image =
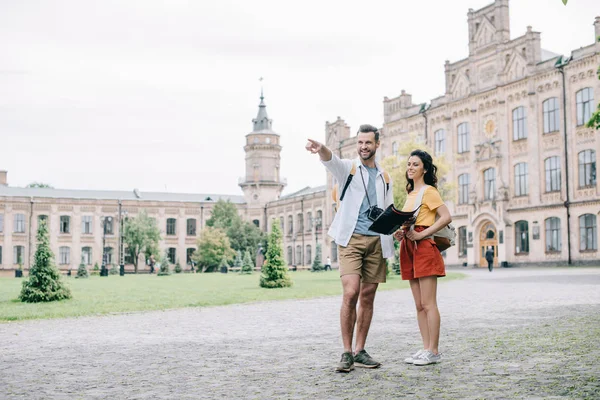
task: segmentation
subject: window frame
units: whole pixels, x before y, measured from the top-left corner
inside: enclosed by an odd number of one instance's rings
[[[177,219],[175,218],[168,218],[166,221],[166,227],[165,234],[169,236],[176,236],[177,232]]]
[[[580,244],[579,248],[580,252],[594,252],[598,250],[597,225],[597,217],[595,214],[587,213],[579,216],[579,225],[580,235],[579,240]]]
[[[458,176],[458,191],[459,189],[458,203],[459,205],[468,204],[469,202],[469,195],[470,177],[470,173],[463,173]]]
[[[583,88],[576,92],[576,118],[577,126],[584,126],[591,118],[591,116],[594,111],[594,95],[592,87]]]
[[[530,249],[529,230],[529,225],[528,221],[524,220],[520,220],[515,223],[515,255],[524,254],[529,254]],[[525,233],[527,237],[523,238],[523,233]],[[523,244],[525,244],[526,250],[524,248]]]
[[[545,193],[560,192],[562,183],[561,182],[561,173],[560,156],[551,156],[544,159],[545,183]]]
[[[457,126],[457,154],[462,154],[470,151],[470,147],[469,138],[470,128],[468,122],[463,122]]]
[[[514,165],[514,193],[515,197],[523,197],[529,195],[528,188],[529,190],[528,181],[528,164],[525,162],[521,162]]]
[[[186,221],[186,232],[187,236],[196,236],[197,234],[197,220],[194,218],[188,218]]]
[[[25,214],[19,213],[14,215],[14,222],[13,233],[26,233],[25,228]]]
[[[483,171],[484,183],[484,201],[491,201],[495,200],[496,194],[496,190],[495,183],[496,179],[495,168],[491,167]],[[488,179],[491,172],[492,175],[492,179]],[[487,171],[491,171],[490,173]]]
[[[513,141],[524,140],[528,138],[527,129],[527,114],[526,110],[524,106],[519,106],[512,110]]]
[[[560,130],[560,106],[557,97],[552,97],[543,101],[542,105],[543,129],[543,134],[547,134],[561,131]]]
[[[445,129],[442,128],[437,130],[434,133],[434,138],[435,142],[434,153],[436,155],[440,155],[445,154],[446,148],[446,133]]]
[[[556,217],[549,217],[544,220],[545,236],[545,253],[559,253],[562,251],[561,228],[561,223],[560,218]]]
[[[71,251],[70,247],[66,246],[62,246],[60,247],[59,248],[59,265],[69,265],[70,263],[70,255]]]
[[[578,152],[578,178],[579,188],[595,187],[596,183],[596,155],[594,149],[586,149]]]

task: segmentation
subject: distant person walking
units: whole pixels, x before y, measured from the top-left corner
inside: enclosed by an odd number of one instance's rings
[[[329,270],[330,272],[331,268],[331,261],[330,257],[327,257],[326,262],[324,267],[325,271]]]
[[[492,272],[493,270],[494,254],[494,251],[492,246],[488,246],[487,250],[485,254],[485,258],[488,263],[488,266],[489,272]]]
[[[451,223],[451,216],[437,189],[437,168],[433,163],[432,158],[427,152],[420,150],[414,150],[408,158],[406,177],[407,183],[406,187],[408,195],[402,211],[413,211],[420,205],[416,203],[420,194],[422,199],[417,217],[413,227],[408,229],[404,226],[393,235],[400,243],[400,255],[401,275],[403,280],[409,280],[412,293],[416,307],[418,324],[424,348],[404,360],[407,364],[426,365],[441,362],[441,355],[438,350],[440,330],[440,316],[437,304],[437,278],[445,275],[445,268],[444,261],[433,239],[432,235]]]
[[[386,282],[386,258],[393,257],[393,239],[391,235],[381,235],[368,229],[378,213],[393,203],[393,190],[375,156],[380,143],[378,129],[370,125],[361,125],[357,135],[357,152],[359,157],[353,160],[341,159],[335,155],[324,145],[314,140],[309,139],[306,148],[311,153],[318,154],[322,163],[344,189],[340,198],[340,205],[328,233],[338,246],[339,265],[343,294],[340,316],[341,331],[344,350],[336,371],[341,372],[350,372],[355,367],[376,368],[381,365],[365,351],[365,344],[373,315],[373,305],[378,284]],[[356,325],[356,343],[353,349],[353,337]]]

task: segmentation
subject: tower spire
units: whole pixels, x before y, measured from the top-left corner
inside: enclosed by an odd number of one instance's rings
[[[264,92],[262,84],[263,79],[262,76],[259,80],[261,83],[261,91],[259,109],[256,117],[253,121],[253,132],[267,131],[271,133],[272,125],[272,121],[268,117],[266,109],[266,105],[264,102]]]

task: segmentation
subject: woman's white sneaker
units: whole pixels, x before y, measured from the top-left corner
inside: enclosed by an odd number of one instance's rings
[[[419,356],[419,357],[414,360],[413,364],[416,365],[422,366],[431,364],[438,363],[441,361],[441,353],[435,354],[428,350],[422,352]]]
[[[404,359],[404,362],[408,364],[413,364],[415,360],[417,360],[421,354],[425,352],[427,350],[420,350],[411,356]]]

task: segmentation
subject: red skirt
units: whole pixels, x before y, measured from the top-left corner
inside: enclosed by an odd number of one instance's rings
[[[445,276],[445,266],[443,258],[433,239],[429,238],[414,242],[406,238],[400,242],[400,260],[401,276],[403,280],[408,280],[431,276],[436,276],[441,277]],[[415,226],[414,230],[418,232],[425,230],[427,226]]]

